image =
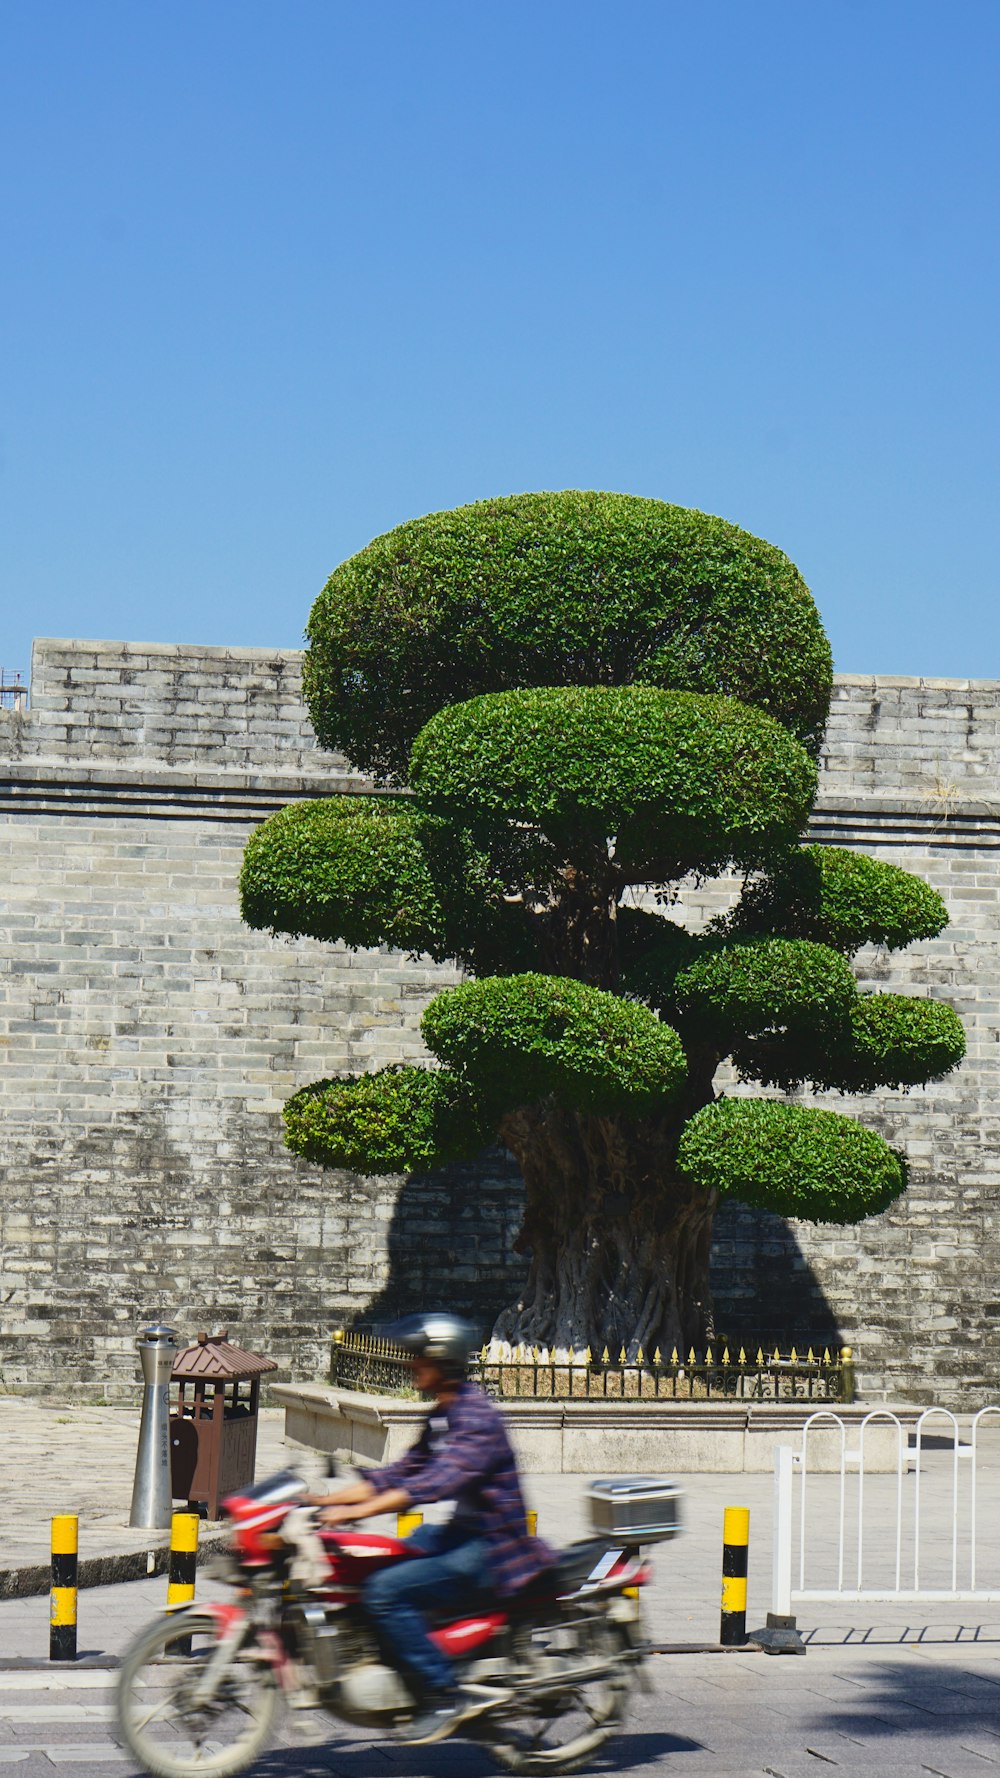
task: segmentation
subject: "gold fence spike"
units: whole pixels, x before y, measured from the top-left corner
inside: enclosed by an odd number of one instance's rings
[[[730,1362],[730,1355],[728,1346],[725,1346],[723,1353],[722,1362],[723,1366],[728,1366]]]
[[[771,1362],[780,1362],[780,1350],[776,1344]]]
[[[627,1354],[624,1345],[621,1346],[619,1357],[619,1365],[624,1367],[627,1363]]]
[[[643,1349],[641,1344],[637,1347],[636,1362],[639,1366],[645,1362]]]
[[[583,1355],[583,1362],[587,1367],[591,1366],[593,1361],[591,1348],[588,1344]]]
[[[755,1362],[757,1366],[762,1366],[764,1362],[764,1355],[761,1347],[758,1347]]]
[[[807,1353],[807,1363],[811,1364],[815,1362],[813,1348],[810,1346]]]
[[[608,1348],[606,1344],[603,1349],[601,1362],[605,1365],[610,1364],[610,1356]]]
[[[697,1363],[696,1355],[693,1346],[690,1349],[688,1359],[688,1363],[693,1366]]]
[[[830,1356],[829,1348],[824,1348],[823,1363],[829,1365],[831,1361]]]
[[[536,1345],[533,1349],[532,1355],[534,1364],[537,1365],[541,1362],[541,1353],[539,1347]]]
[[[567,1360],[568,1366],[573,1366],[576,1362],[574,1349],[572,1345],[568,1349]]]
[[[706,1350],[705,1361],[708,1364],[714,1363],[712,1347],[709,1345]]]
[[[745,1365],[747,1361],[745,1349],[742,1344],[739,1353],[738,1361],[741,1365]]]
[[[796,1348],[793,1345],[790,1352],[790,1362],[795,1365],[798,1361],[798,1357]]]
[[[676,1345],[672,1349],[671,1360],[671,1364],[676,1365],[679,1363],[679,1354]]]
[[[658,1345],[654,1350],[653,1361],[654,1365],[658,1367],[662,1364],[661,1350]]]

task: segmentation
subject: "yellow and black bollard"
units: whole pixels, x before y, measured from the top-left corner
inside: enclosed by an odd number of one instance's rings
[[[737,1646],[746,1642],[747,1574],[748,1570],[749,1508],[726,1507],[724,1513],[720,1640],[722,1646]]]
[[[410,1511],[397,1513],[397,1537],[401,1539],[408,1537],[413,1532],[422,1526],[424,1519],[423,1513],[418,1511]]]
[[[74,1515],[53,1516],[51,1523],[51,1574],[49,1658],[53,1661],[71,1661],[77,1658],[78,1538],[78,1517]]]
[[[167,1610],[172,1611],[191,1603],[195,1595],[199,1518],[196,1512],[174,1512],[171,1519],[171,1536],[168,1577]],[[174,1644],[174,1652],[190,1654],[190,1641]]]

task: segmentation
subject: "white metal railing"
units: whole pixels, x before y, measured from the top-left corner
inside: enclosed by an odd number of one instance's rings
[[[1000,1601],[1000,1538],[994,1513],[992,1551],[998,1574],[992,1587],[979,1586],[980,1431],[992,1415],[1000,1425],[1000,1406],[986,1406],[972,1417],[967,1442],[962,1441],[956,1416],[945,1408],[929,1407],[916,1421],[910,1446],[905,1425],[887,1409],[874,1409],[857,1424],[858,1445],[848,1450],[846,1423],[834,1410],[818,1410],[804,1423],[800,1450],[778,1445],[775,1454],[773,1580],[773,1612],[784,1617],[792,1616],[792,1601],[879,1600]],[[833,1445],[834,1468],[826,1467],[836,1500],[819,1504],[823,1517],[817,1524],[816,1467],[810,1467],[810,1440],[823,1432]],[[926,1474],[929,1437],[946,1449],[946,1465],[931,1477]],[[835,1558],[836,1585],[807,1585],[807,1570],[820,1566],[833,1567]],[[891,1577],[870,1585],[871,1546],[877,1537],[879,1563],[889,1566]],[[871,1467],[871,1438],[881,1432],[882,1457],[877,1474]],[[866,1510],[866,1495],[873,1485],[879,1487],[878,1516]],[[793,1562],[796,1475],[798,1479],[798,1561]],[[944,1423],[947,1431],[943,1441],[926,1432],[930,1422]],[[946,1584],[927,1584],[927,1568],[945,1571],[937,1577]],[[968,1489],[962,1487],[962,1471],[968,1467]],[[895,1432],[895,1456],[891,1456],[892,1428]],[[912,1491],[905,1485],[912,1470]]]

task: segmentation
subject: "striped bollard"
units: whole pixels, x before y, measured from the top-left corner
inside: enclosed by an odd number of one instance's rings
[[[53,1516],[51,1523],[51,1578],[49,1660],[54,1661],[71,1661],[77,1658],[78,1516],[69,1514]]]
[[[198,1513],[174,1512],[171,1519],[171,1536],[168,1577],[167,1604],[168,1612],[190,1604],[195,1596],[199,1518]],[[190,1638],[173,1645],[178,1654],[191,1654]]]
[[[419,1511],[411,1511],[397,1513],[397,1538],[404,1539],[423,1525],[424,1519],[423,1513]]]
[[[725,1647],[743,1645],[746,1641],[747,1574],[748,1570],[749,1508],[725,1507],[724,1514],[720,1642]]]

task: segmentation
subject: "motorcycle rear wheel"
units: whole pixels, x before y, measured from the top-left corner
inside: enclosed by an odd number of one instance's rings
[[[605,1622],[592,1628],[586,1646],[547,1647],[548,1633],[533,1632],[527,1652],[533,1694],[479,1720],[475,1737],[505,1770],[521,1775],[571,1772],[619,1731],[634,1680],[634,1669],[621,1660],[627,1644],[617,1627]],[[603,1658],[609,1665],[601,1677],[558,1686],[557,1666],[595,1662]]]
[[[229,1778],[249,1765],[266,1746],[278,1708],[279,1693],[268,1666],[235,1655],[223,1673],[216,1696],[206,1705],[195,1705],[191,1694],[218,1642],[218,1626],[210,1613],[195,1609],[153,1622],[135,1641],[122,1663],[116,1695],[117,1721],[122,1740],[137,1762],[156,1778]]]

